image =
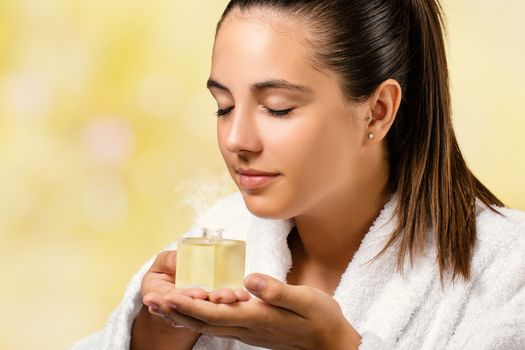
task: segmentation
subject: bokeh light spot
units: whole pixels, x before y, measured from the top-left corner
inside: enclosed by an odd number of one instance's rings
[[[82,135],[83,142],[90,155],[98,162],[111,165],[118,165],[128,160],[132,155],[134,151],[134,146],[135,140],[133,131],[129,124],[124,120],[115,116],[107,115],[103,115],[91,119],[84,129]]]

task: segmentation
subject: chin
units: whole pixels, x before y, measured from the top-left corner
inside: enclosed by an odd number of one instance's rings
[[[287,215],[287,211],[283,208],[283,204],[282,200],[277,200],[274,198],[270,198],[266,195],[260,193],[241,191],[245,204],[248,210],[255,216],[266,219],[288,219],[292,216]]]

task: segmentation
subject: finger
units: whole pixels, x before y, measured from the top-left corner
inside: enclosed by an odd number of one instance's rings
[[[151,272],[172,275],[174,275],[176,271],[176,266],[177,250],[170,250],[168,251],[164,251],[159,254],[156,258],[149,270]]]
[[[184,327],[198,332],[206,327],[206,324],[200,320],[191,317],[180,313],[175,311],[171,311],[170,313],[166,315],[166,318],[170,320],[171,325],[176,328],[180,328]]]
[[[195,288],[179,289],[172,284],[170,285],[157,287],[155,290],[144,295],[143,299],[143,303],[148,306],[158,309],[169,309],[171,304],[167,296],[173,293],[184,295],[191,298],[196,299],[206,300],[208,297],[208,295],[204,289],[200,288]]]
[[[215,326],[208,324],[200,320],[183,314],[179,312],[174,311],[168,315],[160,316],[168,320],[173,327],[180,328],[182,327],[187,328],[199,333],[230,338],[239,339],[238,336],[247,332],[247,328],[243,327],[239,327]]]
[[[148,310],[150,313],[161,318],[167,322],[173,327],[178,328],[190,328],[194,329],[203,327],[203,322],[199,320],[190,317],[177,312],[170,308],[163,310],[153,307],[149,307]]]
[[[229,304],[237,301],[237,297],[234,291],[228,288],[223,288],[212,291],[209,295],[209,300],[214,303],[220,303]]]
[[[228,326],[247,325],[253,317],[253,308],[242,306],[249,303],[235,303],[229,304],[219,303],[219,304],[197,299],[192,299],[186,296],[178,294],[171,294],[168,298],[170,302],[170,306],[177,311],[191,317],[201,320],[201,321],[210,325],[223,326]]]
[[[149,312],[167,321],[172,327],[179,328],[187,328],[200,333],[214,335],[231,337],[237,331],[241,330],[246,331],[245,327],[216,327],[208,324],[198,319],[188,316],[173,309],[166,310],[166,312],[153,308],[149,308]]]
[[[256,273],[246,277],[245,282],[245,287],[254,295],[271,305],[278,306],[296,313],[302,316],[306,316],[311,309],[313,304],[316,300],[316,294],[314,289],[306,286],[295,286],[284,283],[270,276]]]
[[[149,307],[154,309],[161,310],[162,307],[166,307],[163,302],[163,298],[161,293],[153,292],[148,292],[143,296],[142,300],[143,304]]]
[[[248,301],[251,297],[250,293],[245,290],[241,288],[233,290],[226,288],[222,288],[209,293],[209,301],[216,303],[223,303],[228,304],[236,302]]]
[[[156,307],[150,307],[152,306],[148,307],[148,312],[153,315],[157,316],[168,322],[171,322],[171,320],[168,316],[168,315],[162,312]]]
[[[249,293],[245,290],[241,288],[237,289],[235,289],[234,292],[237,298],[237,301],[247,301],[251,298],[251,294]]]
[[[167,280],[161,275],[153,273],[147,273],[142,282],[141,289],[141,293],[144,298],[148,294],[152,293],[161,294],[165,294],[176,288],[173,282]]]
[[[159,254],[148,271],[145,275],[141,283],[141,292],[143,296],[153,289],[162,288],[169,290],[175,282],[176,262],[177,251],[164,251]]]
[[[185,295],[191,298],[204,300],[208,299],[208,295],[204,289],[195,287],[196,288],[191,288],[177,289],[173,290],[183,295]]]

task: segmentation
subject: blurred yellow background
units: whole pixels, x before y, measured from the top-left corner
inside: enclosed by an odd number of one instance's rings
[[[216,145],[214,103],[204,86],[208,76],[215,25],[227,0],[192,1],[68,0],[0,0],[0,274],[2,310],[0,318],[0,349],[60,349],[102,327],[110,312],[118,304],[129,278],[141,264],[189,228],[195,215],[195,209],[236,189],[225,171]],[[525,28],[523,21],[524,1],[449,0],[443,2],[448,20],[448,37],[456,131],[467,161],[475,172],[507,205],[525,210],[525,122],[522,105],[525,95]]]

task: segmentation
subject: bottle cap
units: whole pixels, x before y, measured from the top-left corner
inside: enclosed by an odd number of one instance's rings
[[[203,228],[202,229],[204,238],[214,241],[223,239],[222,233],[224,232],[224,228],[215,228],[205,227]]]

